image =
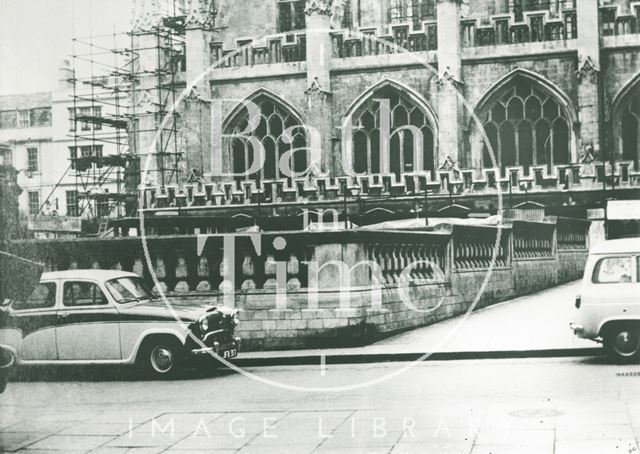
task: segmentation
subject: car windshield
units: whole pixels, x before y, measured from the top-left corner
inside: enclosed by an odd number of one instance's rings
[[[106,286],[117,303],[124,304],[143,300],[154,299],[155,295],[148,288],[140,278],[134,277],[123,277],[107,281]]]

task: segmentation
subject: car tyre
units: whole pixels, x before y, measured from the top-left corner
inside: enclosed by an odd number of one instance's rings
[[[640,326],[631,324],[617,324],[607,329],[603,337],[604,346],[608,356],[618,362],[627,364],[640,361]]]
[[[146,376],[158,379],[169,378],[174,378],[183,368],[184,362],[184,347],[174,338],[161,337],[150,339],[144,342],[140,350],[138,357],[138,366],[144,374]]]

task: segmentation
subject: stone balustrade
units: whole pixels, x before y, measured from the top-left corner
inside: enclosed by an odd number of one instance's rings
[[[366,262],[368,269],[364,284],[396,285],[403,279],[425,283],[444,282],[450,279],[452,270],[485,270],[492,266],[496,243],[498,247],[493,267],[509,267],[512,260],[555,256],[558,250],[587,251],[588,221],[560,218],[545,222],[515,221],[502,227],[455,225],[447,232],[354,230],[348,231],[260,233],[238,233],[233,236],[233,249],[224,243],[225,235],[168,236],[146,238],[150,261],[146,260],[140,238],[124,238],[24,241],[13,243],[15,251],[46,264],[46,270],[102,268],[132,271],[153,283],[152,272],[165,292],[178,294],[197,293],[217,293],[229,286],[242,291],[270,291],[278,287],[277,274],[282,271],[288,291],[296,291],[308,288],[310,282],[322,275],[324,265],[337,259],[344,245],[353,246],[350,268]],[[310,269],[309,263],[316,263],[319,270]],[[325,249],[333,245],[339,249]],[[254,242],[259,236],[259,246]]]
[[[401,245],[378,242],[368,246],[368,259],[373,263],[377,263],[381,269],[382,282],[388,284],[396,284],[403,279],[410,279],[414,282],[442,282],[446,280],[449,271],[446,256],[446,242],[432,242],[406,243]]]
[[[588,248],[588,234],[590,223],[582,220],[561,218],[557,224],[557,246],[559,251],[581,251]]]
[[[320,277],[325,263],[336,258],[320,252],[320,248],[348,243],[363,249],[362,259],[378,267],[384,284],[395,284],[401,279],[403,270],[407,269],[406,277],[423,282],[444,282],[448,272],[446,248],[448,236],[434,233],[414,233],[359,231],[325,232],[272,233],[235,235],[233,250],[226,250],[223,235],[149,237],[146,241],[150,260],[146,261],[140,238],[82,239],[63,241],[16,242],[16,247],[26,254],[46,264],[46,270],[87,269],[114,269],[131,271],[147,279],[150,285],[154,285],[152,274],[157,278],[164,292],[179,294],[223,292],[229,285],[240,291],[273,290],[278,286],[277,276],[281,269],[286,275],[286,287],[289,292],[308,288],[310,275],[308,263],[318,263]],[[259,255],[252,240],[255,234],[260,237]],[[372,269],[363,284],[369,285],[376,271]],[[205,241],[201,247],[199,241]]]
[[[453,251],[454,265],[457,270],[478,270],[487,269],[492,267],[507,267],[510,263],[510,249],[509,242],[511,235],[511,228],[507,227],[500,228],[486,227],[454,226],[452,239],[453,243]],[[497,252],[494,253],[497,245]]]
[[[556,252],[555,247],[555,223],[547,223],[520,221],[514,221],[513,226],[513,236],[514,260],[523,259],[548,258],[554,256]]]
[[[409,328],[427,325],[468,311],[476,300],[480,307],[578,278],[586,260],[588,223],[560,218],[542,223],[518,222],[504,227],[446,226],[433,231],[376,231],[370,230],[280,233],[151,237],[146,239],[149,257],[147,261],[141,238],[126,238],[20,241],[10,244],[11,252],[45,263],[47,270],[83,269],[119,269],[135,272],[153,286],[152,271],[171,302],[229,305],[240,309],[241,324],[239,328],[244,350],[307,348],[360,345]],[[492,267],[492,259],[499,231],[497,257]],[[562,239],[562,248],[555,242]]]

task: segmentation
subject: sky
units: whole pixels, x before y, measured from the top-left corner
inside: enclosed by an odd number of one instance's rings
[[[24,93],[55,90],[58,84],[58,70],[63,59],[69,59],[72,52],[72,37],[80,38],[89,36],[108,35],[118,32],[126,32],[129,28],[133,0],[0,0],[0,94]],[[113,43],[113,38],[96,39],[94,43]]]

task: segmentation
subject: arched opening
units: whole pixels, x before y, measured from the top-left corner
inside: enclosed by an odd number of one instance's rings
[[[485,168],[491,168],[495,166],[490,151],[490,147],[495,154],[495,164],[504,171],[506,167],[519,166],[524,168],[525,173],[529,174],[531,166],[569,164],[572,160],[572,117],[566,106],[565,101],[540,83],[532,76],[523,72],[514,74],[491,91],[478,106],[476,112],[481,121],[488,139],[488,143],[476,130],[476,141],[473,146],[482,146],[481,165]]]
[[[395,174],[398,179],[402,173],[415,173],[434,172],[436,163],[436,127],[433,114],[424,102],[417,100],[415,94],[406,92],[401,85],[389,82],[380,85],[366,94],[347,117],[344,146],[345,152],[351,153],[351,165],[354,172],[361,174],[370,174],[390,172]]]
[[[300,117],[278,100],[264,93],[249,99],[238,107],[229,121],[225,122],[224,132],[225,136],[223,146],[228,154],[231,171],[237,181],[256,180],[276,180],[285,178],[291,180],[292,176],[305,172],[309,161],[306,130]],[[257,165],[261,160],[262,166]],[[249,103],[254,103],[248,107]]]
[[[617,95],[613,103],[613,135],[618,142],[617,146],[618,152],[617,160],[629,161],[633,163],[635,169],[639,169],[640,151],[640,144],[638,143],[640,124],[640,75],[638,75]]]

